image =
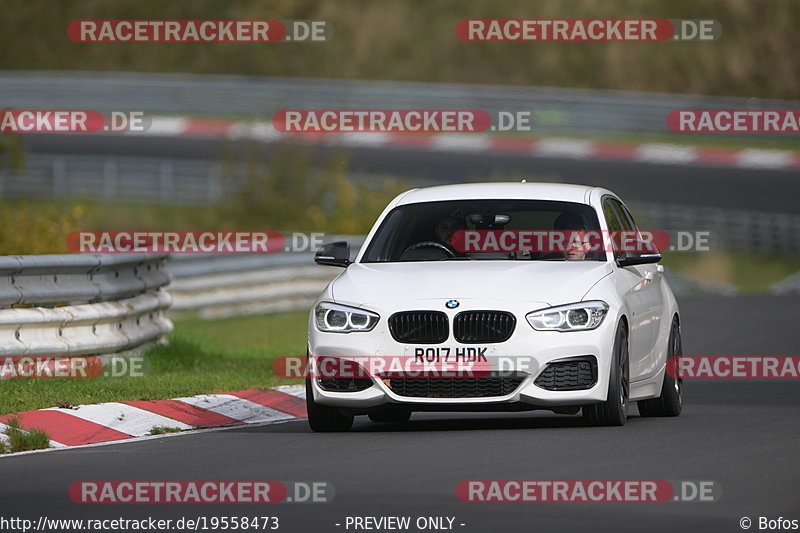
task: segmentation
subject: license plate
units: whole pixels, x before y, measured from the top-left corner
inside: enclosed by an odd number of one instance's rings
[[[494,355],[495,347],[483,347],[479,346],[471,347],[410,347],[405,347],[405,356],[414,358],[415,363],[483,363],[487,362],[487,356]]]

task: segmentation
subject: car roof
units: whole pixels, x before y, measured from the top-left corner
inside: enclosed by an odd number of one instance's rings
[[[452,200],[481,199],[522,199],[562,201],[580,203],[588,203],[590,192],[599,188],[583,185],[556,183],[526,182],[496,182],[492,183],[469,183],[437,186],[410,190],[400,198],[397,205],[404,205],[417,203]]]

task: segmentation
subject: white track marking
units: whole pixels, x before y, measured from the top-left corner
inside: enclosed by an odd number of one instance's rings
[[[487,150],[491,145],[491,138],[486,135],[455,133],[450,134],[439,134],[432,136],[432,141],[430,145],[434,149],[450,151],[459,151],[474,152]]]
[[[776,150],[746,149],[740,151],[737,155],[738,165],[744,167],[767,168],[781,168],[789,166],[791,164],[794,154],[791,152]]]
[[[297,418],[292,415],[231,395],[223,394],[214,395],[201,395],[176,399],[179,401],[247,423],[264,422]]]
[[[286,134],[275,129],[271,122],[260,122],[249,123],[245,122],[236,122],[230,128],[227,134],[228,138],[242,138],[253,139],[261,141],[272,141],[282,139]]]
[[[589,141],[585,141],[579,140],[554,138],[552,139],[544,139],[537,142],[533,145],[533,151],[536,155],[545,156],[560,156],[574,158],[585,158],[591,156],[593,148],[593,143]]]
[[[692,147],[657,143],[651,144],[642,144],[636,150],[635,159],[641,161],[672,164],[689,163],[695,161],[697,157],[696,149]]]
[[[92,422],[129,435],[138,436],[148,435],[153,427],[165,427],[176,428],[181,430],[192,429],[190,425],[141,409],[121,403],[111,402],[109,403],[80,406],[74,409],[65,409],[55,408],[45,409],[56,411]]]
[[[340,144],[350,146],[365,146],[369,147],[386,145],[390,142],[391,134],[384,132],[349,132],[340,134],[337,138]]]
[[[305,386],[301,385],[284,385],[276,387],[275,386],[275,390],[300,398],[305,399],[306,397]]]
[[[128,134],[133,135],[160,136],[174,136],[183,135],[186,131],[189,120],[185,118],[158,116],[153,117],[149,128],[143,132],[135,131],[128,132]]]

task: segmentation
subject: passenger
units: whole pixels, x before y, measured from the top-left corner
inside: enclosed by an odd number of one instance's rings
[[[574,213],[566,212],[558,216],[554,223],[554,230],[557,232],[564,232],[565,234],[563,257],[569,261],[581,261],[586,259],[586,254],[591,248],[591,243],[588,237],[588,228],[580,216]]]

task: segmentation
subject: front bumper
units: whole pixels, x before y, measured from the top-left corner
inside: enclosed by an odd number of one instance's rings
[[[486,359],[492,368],[502,367],[503,371],[525,372],[526,376],[519,386],[511,393],[499,396],[463,397],[424,397],[399,395],[378,376],[370,375],[373,384],[364,390],[353,392],[335,392],[323,389],[316,379],[312,379],[312,388],[315,401],[320,404],[355,409],[367,409],[387,404],[401,404],[408,407],[430,410],[440,406],[444,410],[454,407],[464,410],[485,410],[493,405],[501,409],[516,404],[543,409],[598,403],[606,400],[609,372],[613,350],[613,343],[618,317],[610,310],[600,327],[594,330],[566,332],[536,331],[527,322],[524,315],[536,309],[526,302],[491,302],[462,300],[458,310],[445,310],[452,328],[453,317],[460,311],[493,309],[508,311],[514,314],[517,320],[514,332],[506,342],[466,344],[457,342],[451,335],[443,344],[423,345],[427,348],[448,347],[454,350],[479,346],[487,348]],[[370,306],[369,310],[377,312],[382,317],[373,331],[342,334],[318,331],[311,315],[309,322],[309,354],[316,357],[333,357],[355,360],[371,358],[413,357],[414,349],[422,345],[402,344],[394,340],[388,328],[388,316],[401,309],[380,309]],[[593,356],[597,363],[597,379],[592,387],[580,390],[548,390],[535,384],[536,379],[550,361]],[[440,301],[436,302],[407,304],[402,310],[443,310]]]

